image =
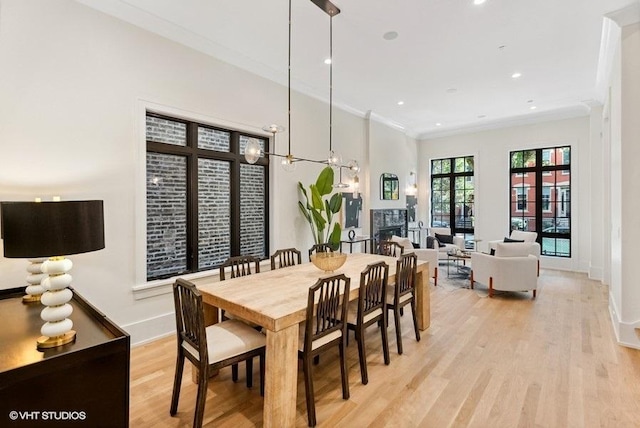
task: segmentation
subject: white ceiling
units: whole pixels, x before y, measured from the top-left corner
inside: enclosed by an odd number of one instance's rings
[[[627,6],[637,0],[488,0],[478,7],[470,0],[334,0],[341,11],[333,20],[334,105],[364,115],[369,112],[405,130],[408,134],[424,138],[461,130],[497,126],[501,124],[587,114],[589,104],[598,99],[596,81],[604,15]],[[82,3],[209,54],[286,86],[288,0],[77,0]],[[292,88],[327,101],[329,93],[329,66],[322,61],[329,56],[329,17],[309,0],[292,0]],[[385,40],[382,34],[395,30],[399,36],[394,40]],[[510,77],[516,71],[523,75],[517,79]]]

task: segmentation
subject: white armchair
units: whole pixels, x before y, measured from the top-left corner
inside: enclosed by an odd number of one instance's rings
[[[476,281],[489,287],[489,297],[493,296],[493,290],[514,291],[532,291],[534,300],[536,296],[538,273],[538,259],[529,253],[530,249],[530,243],[497,243],[495,255],[476,252],[471,252],[471,289]]]
[[[523,231],[517,230],[513,230],[510,235],[508,239],[516,240],[520,240],[530,245],[529,254],[533,255],[539,258],[541,254],[540,244],[536,242],[537,236],[536,232]],[[489,251],[496,249],[496,245],[505,241],[502,240],[488,241]]]
[[[451,250],[459,249],[460,251],[465,249],[464,237],[453,236],[453,243],[444,243],[440,242],[439,250],[438,255],[438,259],[447,259],[447,253]],[[436,234],[443,235],[451,235],[451,228],[431,227],[429,230],[429,236],[435,237]]]
[[[438,270],[438,250],[434,249],[415,249],[410,239],[397,236],[391,236],[391,241],[396,242],[404,248],[404,254],[411,252],[415,253],[418,260],[428,261],[429,265],[429,276],[434,279],[434,285],[437,286]]]

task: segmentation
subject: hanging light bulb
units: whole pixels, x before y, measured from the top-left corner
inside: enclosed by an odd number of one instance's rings
[[[296,168],[296,164],[292,155],[290,154],[284,157],[283,157],[281,161],[281,165],[282,169],[286,172],[294,172]]]
[[[357,176],[357,175],[360,171],[360,169],[359,165],[357,161],[352,159],[353,160],[349,160],[346,166],[347,168],[347,175],[349,178],[353,178]]]
[[[248,138],[248,142],[245,148],[245,154],[244,152],[245,160],[250,164],[255,164],[259,159],[261,155],[261,150],[262,152],[261,146],[257,139],[253,138]]]
[[[340,167],[342,163],[342,158],[338,152],[337,154],[334,150],[330,150],[327,161],[329,166],[330,166],[334,168]]]

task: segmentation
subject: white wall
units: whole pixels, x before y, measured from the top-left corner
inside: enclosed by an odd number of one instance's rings
[[[144,108],[148,107],[210,123],[262,134],[261,126],[275,122],[286,126],[286,88],[142,30],[69,0],[1,0],[0,10],[0,200],[30,200],[58,195],[64,200],[87,199],[104,199],[106,247],[103,251],[73,256],[73,286],[91,302],[131,333],[134,344],[170,332],[174,327],[171,295],[145,291],[145,175]],[[304,249],[310,246],[311,236],[297,209],[297,180],[307,184],[314,181],[322,166],[304,163],[293,174],[286,174],[277,166],[272,167],[271,204],[271,250],[289,245]],[[305,158],[325,158],[328,150],[328,105],[294,92],[292,102],[292,153]],[[365,119],[334,109],[334,142],[345,158],[361,158],[365,152]],[[1,289],[24,286],[26,261],[0,258]],[[286,152],[287,132],[278,135],[278,152]]]
[[[609,121],[604,125],[611,127],[609,132],[611,181],[610,190],[612,204],[611,215],[612,232],[611,241],[611,283],[609,304],[613,325],[620,343],[640,349],[640,339],[636,329],[640,328],[640,290],[637,285],[637,243],[640,238],[640,224],[638,220],[640,209],[640,197],[637,190],[640,174],[636,161],[640,156],[640,125],[637,114],[640,110],[640,32],[640,6],[636,5],[617,15],[622,26],[621,36],[616,53],[610,81],[610,94],[608,102]]]
[[[426,175],[429,171],[431,159],[473,155],[475,162],[475,237],[484,241],[478,245],[481,249],[486,247],[486,241],[500,239],[509,235],[509,152],[516,150],[570,145],[572,149],[572,253],[571,259],[542,257],[541,263],[543,267],[582,271],[588,271],[591,240],[591,211],[588,203],[593,202],[590,192],[590,124],[589,117],[576,118],[467,134],[420,141],[418,150],[421,172]],[[421,186],[419,191],[426,200],[427,189]],[[425,207],[429,213],[428,202]]]

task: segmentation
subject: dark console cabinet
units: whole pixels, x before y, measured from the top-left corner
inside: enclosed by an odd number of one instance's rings
[[[42,304],[22,304],[21,299],[24,289],[0,290],[0,426],[15,427],[129,427],[129,381],[130,339],[128,335],[74,291],[72,320],[77,334],[75,342],[42,352],[37,350],[36,341],[40,334]]]

